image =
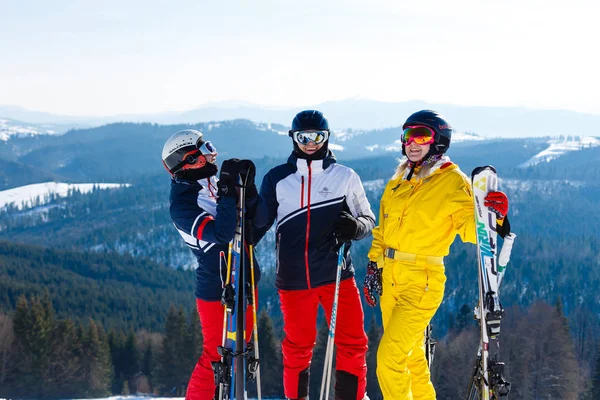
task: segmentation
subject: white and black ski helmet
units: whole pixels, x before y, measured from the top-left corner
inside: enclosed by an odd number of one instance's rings
[[[206,142],[203,138],[203,135],[199,130],[187,129],[176,132],[166,142],[162,151],[162,160],[165,167],[172,175],[176,175],[182,168],[193,160],[186,160],[195,153],[208,143],[211,148],[210,142]]]

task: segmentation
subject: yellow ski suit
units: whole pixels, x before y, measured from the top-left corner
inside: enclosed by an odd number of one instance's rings
[[[384,332],[377,354],[377,374],[380,386],[385,399],[404,400],[432,400],[436,398],[424,352],[424,331],[442,302],[446,278],[443,262],[456,235],[459,234],[464,242],[476,243],[473,201],[469,179],[445,156],[433,166],[425,178],[414,177],[408,182],[403,176],[392,178],[386,186],[380,205],[379,226],[373,230],[373,243],[368,255],[369,259],[378,263],[378,267],[383,269],[383,293],[380,300]]]

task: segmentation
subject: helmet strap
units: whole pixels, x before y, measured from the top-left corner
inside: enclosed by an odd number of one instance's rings
[[[185,180],[192,181],[196,181],[202,179],[208,178],[217,174],[218,170],[218,165],[211,163],[206,163],[205,167],[192,169],[180,170],[175,173],[175,177]]]

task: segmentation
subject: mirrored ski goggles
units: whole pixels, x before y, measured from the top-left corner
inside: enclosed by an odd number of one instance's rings
[[[216,147],[209,141],[206,142],[198,143],[199,147],[195,150],[193,150],[185,154],[182,160],[171,170],[176,171],[187,166],[192,166],[198,168],[200,168],[205,165],[207,161],[206,158],[207,155],[217,155]],[[178,153],[174,153],[175,156]]]
[[[401,139],[402,144],[407,145],[413,142],[419,145],[424,145],[434,143],[435,139],[435,131],[429,127],[422,125],[408,126],[403,132]]]
[[[298,144],[305,145],[312,141],[315,144],[319,144],[327,140],[329,136],[329,131],[325,130],[316,130],[314,131],[295,131],[291,132],[291,135]]]
[[[198,148],[199,151],[204,155],[213,154],[217,153],[216,147],[209,141],[206,141],[201,144]]]

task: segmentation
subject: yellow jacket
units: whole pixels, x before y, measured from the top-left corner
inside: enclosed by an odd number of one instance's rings
[[[398,251],[428,256],[446,256],[456,235],[459,234],[464,242],[476,243],[476,232],[474,220],[474,208],[470,181],[457,166],[445,157],[432,167],[429,174],[421,179],[414,176],[409,182],[402,176],[390,179],[386,187],[380,203],[379,225],[373,231],[373,243],[368,255],[371,261],[380,261],[386,248],[392,248]]]

